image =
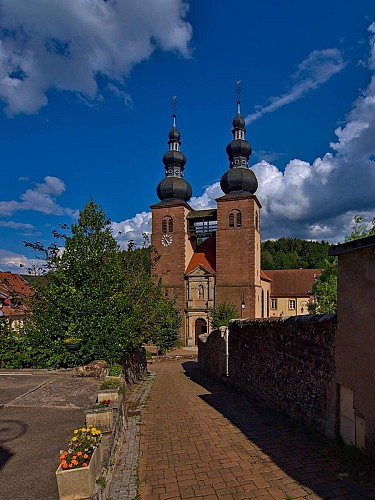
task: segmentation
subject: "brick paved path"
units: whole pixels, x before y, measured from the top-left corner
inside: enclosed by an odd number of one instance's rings
[[[139,492],[141,500],[152,499],[183,499],[187,498],[222,499],[263,498],[288,500],[296,498],[321,499],[348,499],[375,498],[375,487],[355,482],[337,457],[337,449],[287,419],[276,415],[200,375],[195,361],[157,363],[151,367],[157,375],[142,418],[139,477]]]

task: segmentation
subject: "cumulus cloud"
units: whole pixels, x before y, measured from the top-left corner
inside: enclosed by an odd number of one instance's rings
[[[106,87],[129,104],[129,97],[123,89],[124,79],[136,64],[150,57],[156,49],[175,52],[186,58],[190,53],[189,45],[193,30],[185,18],[189,7],[183,0],[165,0],[161,1],[147,0],[45,0],[0,0],[0,98],[5,102],[8,115],[35,113],[48,102],[47,93],[49,89],[79,93],[87,99],[98,98],[99,91],[96,79],[97,75],[105,76],[110,84]]]
[[[147,212],[142,212],[129,219],[119,222],[111,222],[112,233],[121,249],[126,249],[128,243],[132,240],[138,247],[142,246],[144,240],[143,236],[145,233],[148,237],[151,232],[151,213]]]
[[[7,272],[12,272],[22,274],[28,274],[28,271],[37,273],[43,263],[44,262],[38,259],[32,259],[20,254],[2,249],[0,249],[0,270]]]
[[[52,176],[46,176],[42,183],[36,183],[34,187],[26,190],[20,197],[20,201],[15,200],[5,201],[0,201],[0,216],[9,216],[20,210],[31,210],[43,213],[49,215],[67,215],[72,217],[76,215],[76,211],[69,208],[62,207],[56,202],[56,198],[62,194],[65,190],[65,185],[63,181],[56,177]]]
[[[291,77],[293,82],[289,90],[285,94],[270,98],[270,104],[258,108],[256,112],[247,116],[245,120],[247,124],[251,123],[265,114],[273,112],[280,108],[301,98],[307,93],[314,90],[327,81],[334,75],[342,70],[346,64],[341,53],[338,49],[334,48],[333,49],[317,50],[312,51],[306,59],[300,63],[297,70]]]

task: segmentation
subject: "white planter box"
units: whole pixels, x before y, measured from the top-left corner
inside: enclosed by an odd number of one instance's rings
[[[119,406],[119,393],[117,389],[102,389],[104,390],[99,390],[98,396],[97,401],[98,399],[98,403],[102,402],[106,400],[110,400],[113,404],[113,408],[118,408]]]
[[[97,429],[98,429],[103,433],[107,432],[111,432],[113,425],[113,403],[111,402],[109,406],[101,408],[95,407],[90,407],[86,409],[86,424],[87,426],[91,424]]]
[[[60,500],[77,500],[90,498],[93,492],[95,485],[95,483],[100,471],[102,456],[101,444],[98,445],[100,446],[95,449],[90,461],[88,467],[84,467],[69,469],[63,469],[59,466],[56,472],[56,476]]]

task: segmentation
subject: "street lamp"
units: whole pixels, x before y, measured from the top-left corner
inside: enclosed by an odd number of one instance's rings
[[[243,318],[243,311],[246,306],[244,298],[244,293],[242,294],[241,309],[241,318]]]

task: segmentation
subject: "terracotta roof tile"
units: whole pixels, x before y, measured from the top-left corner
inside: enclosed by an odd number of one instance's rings
[[[216,271],[216,237],[210,237],[200,244],[196,249],[194,253],[186,270],[186,275],[200,265],[202,265],[207,269],[212,272]]]

